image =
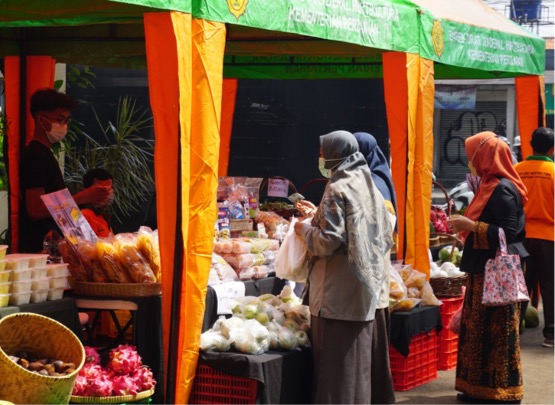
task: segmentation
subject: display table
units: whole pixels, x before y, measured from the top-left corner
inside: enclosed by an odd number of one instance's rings
[[[78,338],[82,338],[80,322],[79,321],[78,311],[74,299],[70,298],[62,298],[62,299],[37,303],[26,304],[18,306],[11,306],[0,308],[0,318],[1,318],[14,313],[27,312],[38,314],[46,316],[59,322],[71,330]]]
[[[259,355],[251,355],[229,352],[220,353],[216,352],[204,352],[199,354],[199,363],[207,365],[215,369],[234,376],[245,377],[259,381],[257,403],[266,404],[276,404],[280,403],[291,404],[311,403],[312,377],[312,358],[310,349],[305,349],[298,351],[272,351]]]
[[[424,332],[427,332],[436,327],[438,333],[442,328],[442,324],[440,312],[440,306],[426,306],[414,308],[410,311],[399,311],[391,313],[391,344],[405,357],[409,355],[409,347],[411,339],[415,336]]]
[[[245,285],[245,296],[259,296],[268,293],[278,295],[282,290],[285,285],[285,280],[275,277],[267,277],[267,278],[256,280],[251,280],[243,281]],[[217,305],[218,299],[215,291],[212,287],[208,286],[206,297],[206,301],[205,314],[203,322],[202,332],[204,332],[211,328],[214,323],[218,318],[217,310],[218,304]]]
[[[95,311],[107,311],[121,309],[128,310],[132,312],[133,332],[133,343],[142,359],[143,363],[150,367],[157,382],[155,394],[152,398],[153,403],[162,403],[163,399],[164,376],[163,357],[162,328],[162,304],[161,295],[156,296],[131,298],[121,298],[78,296],[73,296],[77,308],[82,311],[92,310]]]

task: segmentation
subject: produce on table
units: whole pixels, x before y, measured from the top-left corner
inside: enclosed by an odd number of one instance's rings
[[[104,368],[100,363],[100,356],[95,348],[85,346],[86,360],[85,364],[77,376],[72,395],[78,396],[103,397],[126,395],[132,395],[152,389],[156,384],[151,370],[146,366],[142,365],[142,361],[134,346],[126,345],[120,345],[110,351],[108,364]]]
[[[276,350],[292,350],[310,345],[308,334],[310,327],[310,312],[308,307],[301,304],[300,300],[293,292],[290,286],[285,286],[279,295],[265,294],[259,297],[248,296],[237,299],[237,303],[232,310],[233,316],[229,318],[221,317],[215,323],[212,328],[201,335],[200,351],[227,351],[232,349],[243,353],[254,354],[261,354],[271,349]]]

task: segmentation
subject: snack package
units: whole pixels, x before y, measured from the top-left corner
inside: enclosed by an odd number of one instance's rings
[[[232,248],[232,253],[234,254],[238,254],[251,253],[252,244],[247,241],[241,239],[233,238],[232,240],[231,238]]]
[[[404,283],[408,289],[409,288],[413,287],[415,288],[422,289],[424,285],[426,282],[426,274],[422,273],[417,270],[413,269],[410,273],[406,279],[404,279]]]
[[[96,242],[92,242],[84,240],[80,240],[76,247],[77,247],[77,252],[84,266],[88,273],[89,277],[88,281],[95,282],[105,283],[110,281],[108,276],[106,272],[98,259],[97,255],[96,246]]]
[[[226,262],[230,264],[235,270],[242,269],[249,267],[261,265],[265,262],[265,256],[259,253],[255,254],[248,253],[246,254],[241,254],[237,255],[233,254],[222,254],[222,256]]]
[[[220,282],[225,282],[234,281],[238,280],[238,277],[234,270],[219,254],[213,253],[212,256],[211,268],[210,271],[216,273],[217,277]]]
[[[393,266],[390,271],[389,286],[390,284],[390,298],[395,301],[399,301],[407,296],[407,288],[404,284],[402,279],[397,270]]]
[[[409,311],[412,309],[421,302],[421,299],[411,298],[405,298],[392,307],[392,312],[401,311]]]
[[[68,269],[72,277],[75,281],[85,282],[90,281],[89,271],[86,269],[81,260],[77,251],[77,248],[66,239],[63,239],[58,246],[59,251],[63,259],[63,263],[68,263]]]
[[[102,238],[97,241],[95,248],[97,258],[105,272],[108,280],[108,282],[117,283],[131,283],[132,281],[128,273],[126,268],[122,265],[118,259],[119,253],[114,243],[116,238]]]
[[[132,282],[137,283],[151,283],[156,282],[156,277],[145,258],[141,255],[136,247],[135,235],[128,233],[121,233],[115,236],[115,244],[116,250],[119,254],[117,257],[121,268],[125,268]]]
[[[433,291],[433,289],[430,283],[428,282],[427,281],[422,289],[421,297],[422,301],[421,300],[421,305],[426,306],[437,306],[442,305],[442,303],[435,295]]]
[[[160,255],[158,235],[158,230],[151,230],[149,227],[141,226],[138,231],[135,240],[137,249],[148,263],[158,282],[161,280],[160,259]]]
[[[254,219],[258,223],[264,223],[265,228],[268,234],[269,238],[274,238],[278,234],[282,233],[284,236],[287,231],[289,224],[290,223],[278,214],[274,212],[268,211],[258,211]]]

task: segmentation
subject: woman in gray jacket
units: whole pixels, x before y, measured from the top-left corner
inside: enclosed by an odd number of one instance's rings
[[[384,275],[384,257],[392,246],[392,231],[383,197],[374,184],[364,156],[358,152],[358,145],[354,135],[345,131],[336,131],[320,137],[322,166],[330,172],[330,178],[320,204],[314,215],[311,224],[297,223],[294,230],[306,241],[311,260],[308,287],[312,334],[312,350],[314,362],[314,403],[370,403],[371,393],[370,374],[371,366],[372,324]],[[301,212],[306,211],[309,205],[297,204]]]

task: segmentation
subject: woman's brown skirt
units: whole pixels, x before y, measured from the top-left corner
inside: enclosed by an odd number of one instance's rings
[[[312,349],[314,364],[314,404],[369,404],[371,397],[371,361],[372,331],[373,321],[361,322],[345,321],[329,319],[311,316]]]
[[[509,305],[497,307],[487,307],[481,304],[484,280],[484,274],[468,274],[467,286],[464,301],[458,347],[458,358],[456,374],[456,389],[469,396],[487,400],[497,400],[508,401],[521,400],[523,396],[522,369],[520,358],[519,325],[519,305]]]

